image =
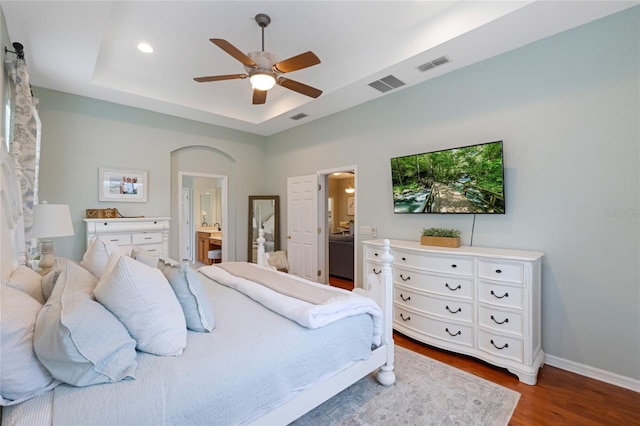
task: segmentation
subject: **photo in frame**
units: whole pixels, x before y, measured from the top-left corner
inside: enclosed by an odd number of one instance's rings
[[[126,169],[103,167],[99,167],[99,201],[126,202],[147,202],[148,182],[147,178],[148,174],[146,170],[138,170]]]

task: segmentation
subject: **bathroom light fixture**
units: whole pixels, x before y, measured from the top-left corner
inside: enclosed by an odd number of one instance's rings
[[[350,186],[345,189],[345,191],[346,193],[351,194],[355,193],[355,188],[354,188],[351,186]]]

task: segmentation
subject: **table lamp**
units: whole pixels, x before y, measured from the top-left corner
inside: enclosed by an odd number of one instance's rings
[[[48,204],[45,202],[34,206],[34,210],[32,234],[33,237],[40,239],[40,249],[41,257],[39,263],[41,270],[41,274],[45,274],[53,267],[55,260],[53,253],[53,242],[52,238],[68,236],[74,236],[74,231],[71,219],[70,210],[68,205],[56,204]]]

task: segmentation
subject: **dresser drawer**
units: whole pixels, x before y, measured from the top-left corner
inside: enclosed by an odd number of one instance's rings
[[[483,305],[478,305],[478,321],[480,326],[498,331],[511,333],[519,336],[523,336],[523,317],[521,313],[517,312],[505,311],[499,310]]]
[[[473,299],[473,279],[454,276],[439,275],[423,273],[400,268],[394,268],[393,272],[394,278],[394,284],[398,284],[429,292],[452,297],[457,297],[467,299]],[[382,269],[378,266],[377,270]]]
[[[519,362],[523,362],[523,341],[520,339],[501,336],[479,330],[478,337],[478,348],[493,355],[514,360]]]
[[[478,260],[478,275],[480,278],[517,283],[524,283],[524,265],[520,263],[508,263],[496,261],[492,261]]]
[[[472,303],[459,300],[452,300],[442,299],[421,294],[405,287],[396,285],[394,291],[394,302],[398,304],[444,318],[473,323],[473,307]]]
[[[382,262],[382,255],[384,251],[382,247],[377,247],[367,246],[365,249],[365,258],[366,260],[370,260],[378,262]]]
[[[163,239],[163,233],[159,232],[145,232],[143,233],[135,233],[131,234],[132,242],[134,244],[142,245],[145,244],[162,243]]]
[[[478,287],[478,301],[494,305],[518,309],[523,310],[523,287],[515,286],[509,286],[496,284],[480,281]]]
[[[163,245],[161,244],[140,244],[142,245],[138,245],[138,247],[142,248],[148,252],[151,255],[159,257],[163,257],[164,256],[163,249]]]
[[[365,279],[367,279],[367,276],[371,274],[378,276],[380,275],[382,271],[382,267],[379,263],[371,262],[366,262],[365,267]]]
[[[408,251],[394,250],[394,265],[400,267],[411,267],[436,272],[451,274],[471,276],[474,274],[473,258],[464,258],[452,256],[440,256],[428,254],[416,254]]]
[[[104,234],[97,237],[103,241],[107,241],[113,244],[121,246],[131,245],[131,234]]]
[[[396,304],[394,307],[394,322],[399,330],[405,327],[426,335],[450,342],[470,347],[473,347],[473,327],[464,325],[454,324],[425,317],[412,311],[406,310]]]

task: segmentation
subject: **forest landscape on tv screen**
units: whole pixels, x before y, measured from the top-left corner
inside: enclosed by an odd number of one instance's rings
[[[393,193],[394,213],[458,213],[505,214],[503,148],[502,140],[488,143],[391,158],[391,166]]]

